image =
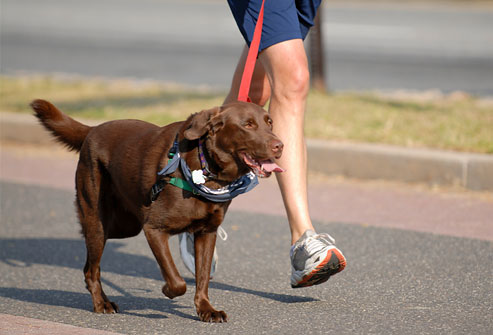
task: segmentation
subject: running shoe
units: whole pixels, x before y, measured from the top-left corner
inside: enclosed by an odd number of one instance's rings
[[[195,263],[194,240],[194,235],[190,233],[187,232],[179,234],[179,240],[180,254],[183,262],[186,268],[195,276]],[[212,279],[217,267],[218,260],[218,256],[215,247],[211,267],[210,278]],[[218,230],[218,234],[224,241],[227,237],[226,233],[220,226]]]
[[[292,288],[306,287],[320,284],[326,281],[333,275],[343,270],[346,265],[346,260],[341,251],[334,245],[335,241],[329,234],[318,234],[311,230],[307,230],[291,248],[290,255],[292,266],[291,284]]]

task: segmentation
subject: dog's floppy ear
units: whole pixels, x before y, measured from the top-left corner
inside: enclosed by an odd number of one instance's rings
[[[200,112],[191,116],[191,123],[189,128],[184,131],[184,135],[186,139],[190,140],[194,140],[199,138],[205,134],[209,131],[215,132],[223,125],[223,121],[220,115],[221,110],[222,112],[222,107],[216,107],[207,110],[203,110]]]

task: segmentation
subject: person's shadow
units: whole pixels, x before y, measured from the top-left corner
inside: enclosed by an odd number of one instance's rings
[[[82,271],[85,262],[86,248],[83,240],[36,238],[10,239],[0,238],[0,261],[14,267],[22,267],[29,271],[30,266],[38,264],[77,269]],[[118,242],[112,242],[106,244],[101,266],[104,271],[122,275],[147,278],[157,280],[162,280],[156,261],[150,257],[125,253],[118,250],[125,244]],[[0,296],[17,300],[42,304],[91,310],[92,304],[89,293],[81,293],[44,289],[24,289],[4,287],[0,287]],[[154,318],[164,318],[163,314],[144,314],[125,312],[125,310],[148,310],[165,311],[185,318],[198,319],[197,317],[181,312],[180,309],[192,307],[179,305],[175,301],[159,296],[155,298],[147,298],[133,295],[107,279],[101,278],[103,284],[111,287],[121,293],[117,302],[123,313]],[[313,298],[267,292],[240,287],[211,280],[209,287],[234,293],[242,293],[251,294],[265,299],[269,299],[284,303],[294,303],[318,301]],[[195,280],[191,278],[184,278],[188,285],[195,285]]]

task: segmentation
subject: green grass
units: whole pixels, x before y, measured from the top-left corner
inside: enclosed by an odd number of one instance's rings
[[[311,91],[308,101],[305,125],[306,137],[343,141],[381,143],[410,147],[422,147],[484,153],[493,153],[493,102],[474,98],[463,94],[430,98],[416,96],[398,97],[385,97],[374,94],[348,93],[341,93],[329,95]],[[31,100],[39,98],[50,100],[66,113],[77,118],[106,120],[128,118],[136,118],[162,125],[175,121],[182,120],[192,113],[221,104],[225,96],[225,92],[180,87],[161,83],[120,80],[80,79],[63,79],[51,77],[4,77],[0,78],[0,111],[30,113],[28,105]]]
[[[349,94],[337,94],[329,97],[325,95],[313,93],[310,97],[309,107],[306,122],[307,132],[310,137],[364,142],[381,143],[411,147],[422,147],[486,153],[493,153],[493,103],[481,101],[468,96],[436,98],[431,100],[420,101],[416,99],[397,99],[379,97],[375,95]]]

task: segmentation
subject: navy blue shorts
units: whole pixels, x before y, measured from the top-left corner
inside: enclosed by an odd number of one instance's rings
[[[293,39],[304,39],[308,33],[309,29],[313,26],[316,12],[322,0],[265,0],[264,9],[264,20],[261,41],[259,51],[280,42]],[[250,46],[261,5],[262,0],[228,0],[229,5],[240,31],[248,45]]]

